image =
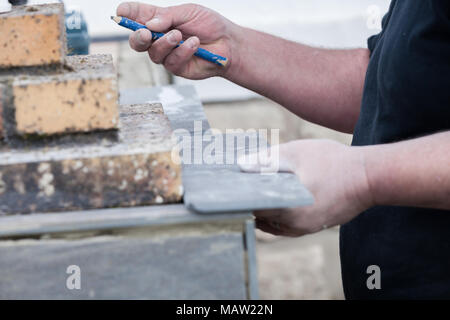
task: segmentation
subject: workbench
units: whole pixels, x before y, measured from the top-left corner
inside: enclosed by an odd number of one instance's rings
[[[51,213],[0,217],[0,299],[7,299],[254,299],[258,298],[257,272],[256,268],[254,222],[250,212],[239,212],[204,214],[193,213],[182,204],[145,207],[104,209],[79,212]],[[121,92],[121,104],[128,104],[160,101],[165,105],[182,104],[196,106],[189,115],[180,112],[172,125],[188,127],[192,116],[209,126],[203,112],[198,109],[201,104],[192,88],[169,89],[179,91],[180,95],[169,95],[161,88],[149,88]],[[65,282],[72,275],[70,266],[79,267],[81,289],[71,289]]]
[[[181,204],[163,206],[123,209],[109,209],[84,212],[7,217],[1,218],[0,233],[0,291],[0,299],[236,299],[253,299],[258,297],[255,255],[254,225],[250,214],[200,215],[190,212]],[[67,269],[71,265],[79,266],[81,273],[81,290],[70,290],[66,287]]]
[[[309,205],[314,199],[294,174],[284,173],[266,175],[241,173],[236,163],[230,164],[202,164],[183,163],[184,203],[180,204],[144,207],[92,210],[80,212],[52,213],[0,217],[0,298],[21,299],[258,299],[257,269],[255,251],[255,229],[252,210]],[[165,86],[161,87],[130,89],[121,92],[121,105],[129,105],[147,103],[161,103],[177,139],[186,134],[204,136],[210,128],[200,100],[192,86]],[[249,153],[252,139],[262,140],[252,134],[248,134],[249,145],[224,148],[223,153],[214,155],[236,157],[239,150]],[[66,282],[73,274],[73,270],[78,270],[80,280],[80,289],[72,289]],[[193,145],[192,155],[198,149],[203,153],[205,146],[200,139],[200,145]]]

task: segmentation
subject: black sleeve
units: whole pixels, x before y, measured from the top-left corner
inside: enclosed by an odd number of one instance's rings
[[[368,38],[367,42],[369,51],[372,53],[375,48],[377,42],[381,34],[382,33],[378,33],[380,34],[374,35]]]
[[[394,7],[397,0],[392,0],[390,6],[389,10],[385,15],[382,20],[382,31],[379,33],[368,38],[368,49],[370,50],[371,54],[375,48],[377,43],[379,39],[382,35],[387,27],[388,24]]]

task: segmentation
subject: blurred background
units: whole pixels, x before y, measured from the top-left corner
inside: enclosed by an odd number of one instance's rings
[[[309,138],[328,138],[349,144],[352,137],[317,126],[302,120],[271,101],[219,78],[195,82],[172,76],[161,67],[150,62],[146,54],[138,54],[129,49],[127,39],[129,32],[113,24],[108,17],[114,14],[120,0],[65,0],[68,13],[68,30],[74,44],[73,53],[112,53],[118,70],[121,89],[170,84],[194,84],[205,106],[207,114],[212,126],[221,130],[237,128],[247,129],[251,128],[280,129],[281,142]],[[287,39],[321,47],[338,48],[366,47],[367,38],[381,30],[381,18],[387,12],[390,0],[227,0],[188,1],[212,8],[236,23],[280,36]],[[257,233],[258,246],[257,251],[259,267],[260,295],[262,299],[343,299],[339,260],[338,241],[339,229],[335,228],[318,234],[298,239],[277,238],[261,232]],[[161,6],[167,6],[185,3],[177,0],[155,0],[145,2]],[[29,4],[56,2],[50,1],[29,0]],[[90,45],[84,48],[79,44],[87,41]],[[70,26],[78,26],[73,31]]]

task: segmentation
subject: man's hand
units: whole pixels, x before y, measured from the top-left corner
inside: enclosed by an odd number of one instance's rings
[[[314,194],[315,202],[312,206],[301,208],[260,212],[255,213],[258,227],[264,231],[277,235],[292,236],[300,236],[348,222],[365,210],[373,206],[395,206],[418,207],[446,210],[450,210],[450,131],[398,143],[361,147],[348,147],[331,141],[313,140],[298,141],[279,146],[279,162],[275,146],[270,157],[253,156],[261,161],[249,161],[240,164],[243,171],[260,172],[262,167],[278,168],[282,171],[289,171],[297,174],[301,181]]]
[[[168,33],[164,37],[152,43],[150,30],[142,29],[137,31],[130,35],[130,47],[139,52],[148,52],[153,62],[164,65],[167,69],[176,75],[194,80],[217,76],[223,76],[234,62],[234,54],[233,34],[238,27],[214,11],[198,5],[189,4],[164,8],[136,2],[121,3],[117,10],[117,14],[146,25],[151,31]],[[229,59],[228,65],[224,68],[198,58],[193,55],[200,46],[205,49]],[[182,40],[186,41],[176,49],[176,47]]]
[[[272,149],[269,161],[265,160],[264,155],[256,156],[245,164],[241,163],[242,170],[249,172],[260,172],[263,167],[279,167],[281,171],[289,171],[297,174],[301,181],[313,194],[316,202],[311,206],[292,209],[255,212],[257,227],[267,232],[277,235],[290,236],[294,237],[317,232],[327,228],[348,222],[373,204],[370,194],[369,185],[366,174],[364,154],[361,148],[352,148],[329,140],[304,140],[289,143]],[[277,148],[279,148],[279,164],[277,158]]]
[[[154,62],[162,64],[175,75],[196,80],[216,76],[221,76],[239,85],[247,88],[275,101],[306,120],[340,131],[351,133],[359,116],[364,82],[369,59],[369,49],[337,50],[320,49],[307,46],[236,25],[219,14],[201,6],[189,4],[164,8],[135,2],[128,2],[120,5],[117,10],[117,15],[126,17],[144,24],[152,31],[170,33],[152,44],[150,31],[144,29],[137,31],[130,36],[130,46],[141,53],[147,51]],[[194,54],[199,46],[216,54],[226,57],[230,60],[225,68],[195,57]],[[180,40],[187,40],[181,47],[176,48]]]

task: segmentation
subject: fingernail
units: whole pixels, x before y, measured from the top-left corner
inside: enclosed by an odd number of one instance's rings
[[[281,172],[292,172],[290,168],[288,163],[284,161],[280,161],[278,154],[268,155],[267,150],[264,152],[256,153],[242,156],[239,158],[237,163],[240,168],[242,172],[257,173],[263,173],[265,174]]]
[[[258,154],[251,154],[249,155],[245,155],[240,157],[237,162],[238,165],[243,172],[260,172],[261,170],[261,163],[260,165]]]
[[[137,37],[137,42],[140,44],[144,44],[144,42],[142,38],[142,30],[140,30],[137,32],[136,39]]]
[[[186,40],[186,44],[189,48],[194,49],[196,48],[197,44],[197,40],[194,38],[188,38],[190,39]]]
[[[176,32],[174,31],[172,31],[167,34],[167,40],[170,44],[174,45],[178,43],[177,37],[176,36]]]

